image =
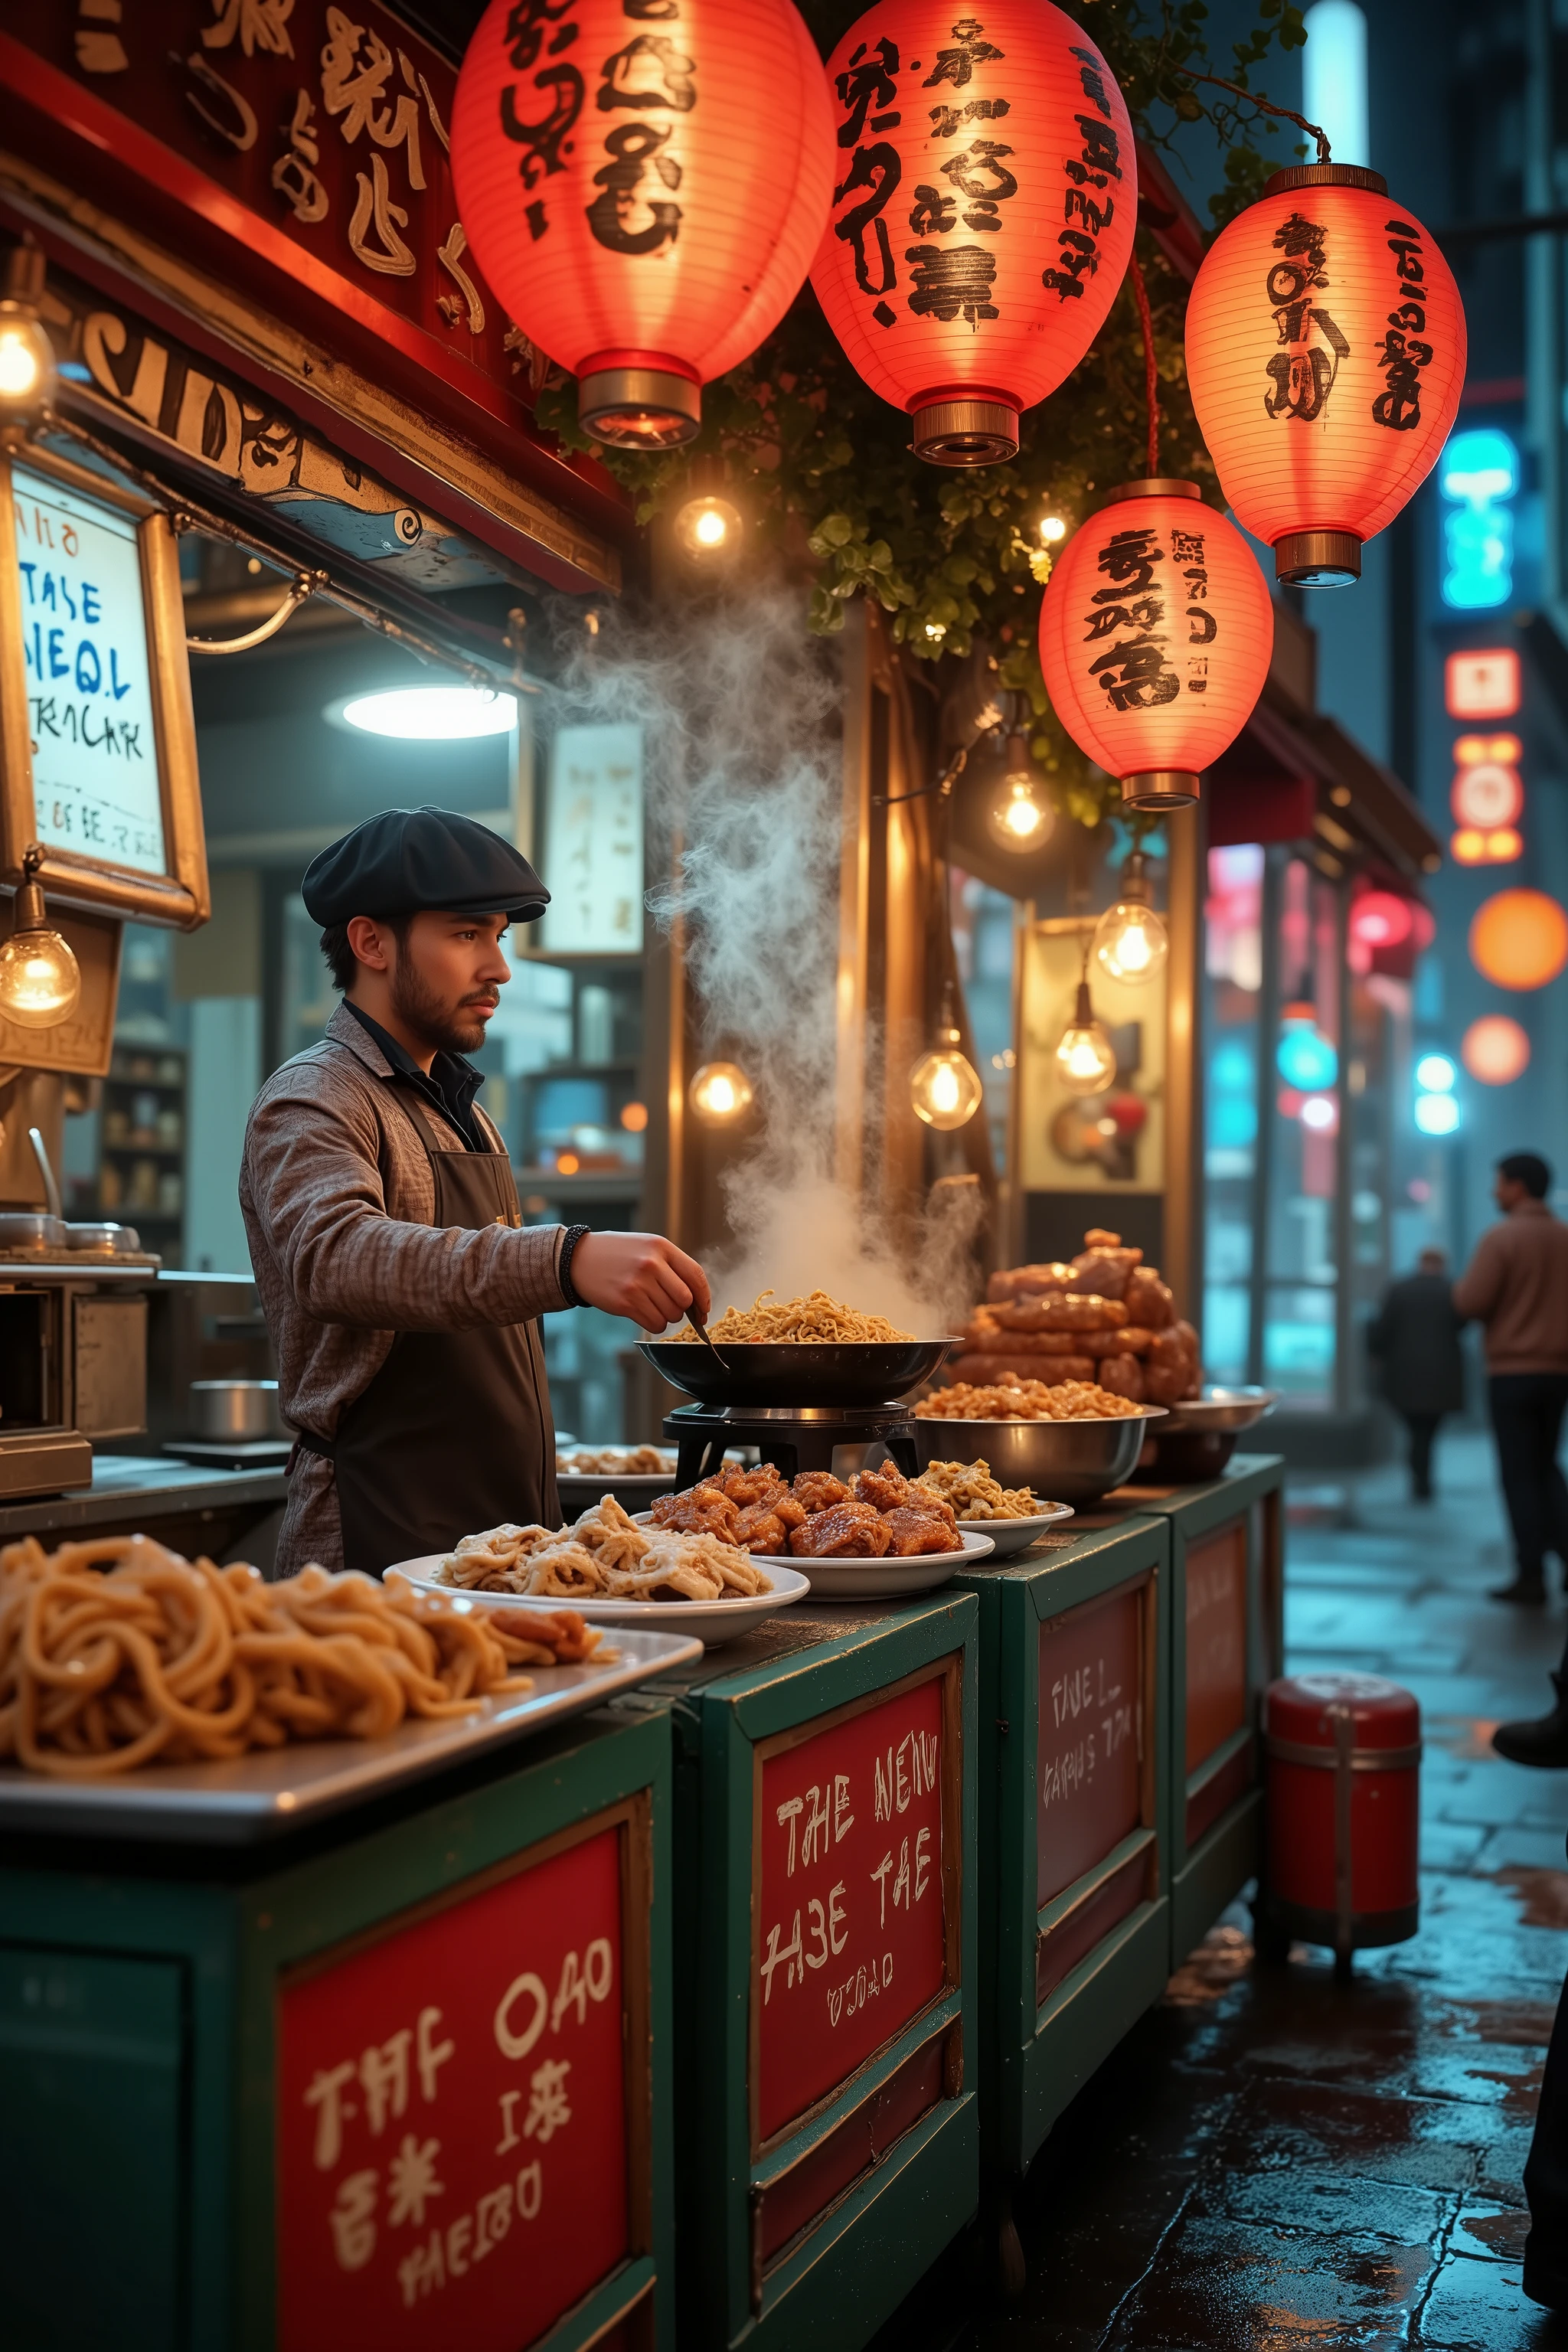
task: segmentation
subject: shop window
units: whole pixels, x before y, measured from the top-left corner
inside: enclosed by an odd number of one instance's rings
[[[1017,906],[1014,898],[954,868],[952,875],[951,908],[954,954],[973,1034],[977,1070],[984,1091],[984,1106],[994,1166],[1005,1170],[1008,1163],[1008,1136],[1015,1066],[1015,976]]]
[[[1339,1380],[1336,1335],[1339,1278],[1336,1206],[1341,1181],[1340,1124],[1346,1091],[1343,1080],[1342,937],[1339,892],[1300,857],[1291,857],[1283,871],[1278,938],[1279,1015],[1268,1087],[1271,1159],[1263,1291],[1262,1377],[1297,1405],[1327,1407],[1336,1401]]]
[[[1248,1378],[1258,1128],[1259,1011],[1262,971],[1261,910],[1265,860],[1261,847],[1245,844],[1209,852],[1205,916],[1205,1252],[1204,1349],[1207,1376],[1223,1384],[1241,1383]]]

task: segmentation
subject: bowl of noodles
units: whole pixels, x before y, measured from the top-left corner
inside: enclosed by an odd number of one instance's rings
[[[703,1402],[718,1405],[799,1407],[871,1404],[897,1402],[928,1379],[960,1343],[956,1337],[918,1338],[882,1318],[845,1305],[821,1290],[783,1302],[767,1290],[748,1308],[730,1307],[708,1327],[717,1355],[691,1334],[638,1341],[641,1351],[667,1381]]]

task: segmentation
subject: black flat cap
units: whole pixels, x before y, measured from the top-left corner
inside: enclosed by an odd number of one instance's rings
[[[315,856],[302,879],[301,893],[309,916],[325,928],[361,916],[376,917],[437,909],[475,915],[505,912],[512,922],[536,919],[549,902],[549,894],[528,862],[501,836],[461,814],[428,807],[384,812],[361,824]]]

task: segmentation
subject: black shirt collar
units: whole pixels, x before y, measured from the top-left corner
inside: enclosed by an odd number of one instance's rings
[[[473,1111],[474,1098],[484,1079],[481,1073],[459,1055],[442,1050],[436,1054],[429,1075],[424,1072],[401,1044],[359,1005],[344,998],[345,1009],[358,1020],[398,1076],[411,1080],[458,1129],[470,1150],[489,1152],[491,1148]]]

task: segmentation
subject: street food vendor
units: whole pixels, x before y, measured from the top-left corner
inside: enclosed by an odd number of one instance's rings
[[[261,1087],[247,1124],[239,1189],[253,1266],[279,1365],[281,1410],[297,1433],[276,1573],[286,1576],[310,1561],[378,1573],[398,1559],[448,1549],[464,1531],[507,1521],[559,1525],[553,1435],[538,1320],[546,1312],[589,1305],[655,1330],[710,1302],[702,1268],[663,1236],[555,1225],[523,1227],[507,1147],[476,1099],[482,1076],[463,1056],[479,1046],[510,971],[501,943],[510,924],[537,919],[550,896],[527,861],[502,837],[459,814],[426,808],[388,811],[360,825],[314,858],[300,888],[342,1001],[318,1043],[282,1066]]]

